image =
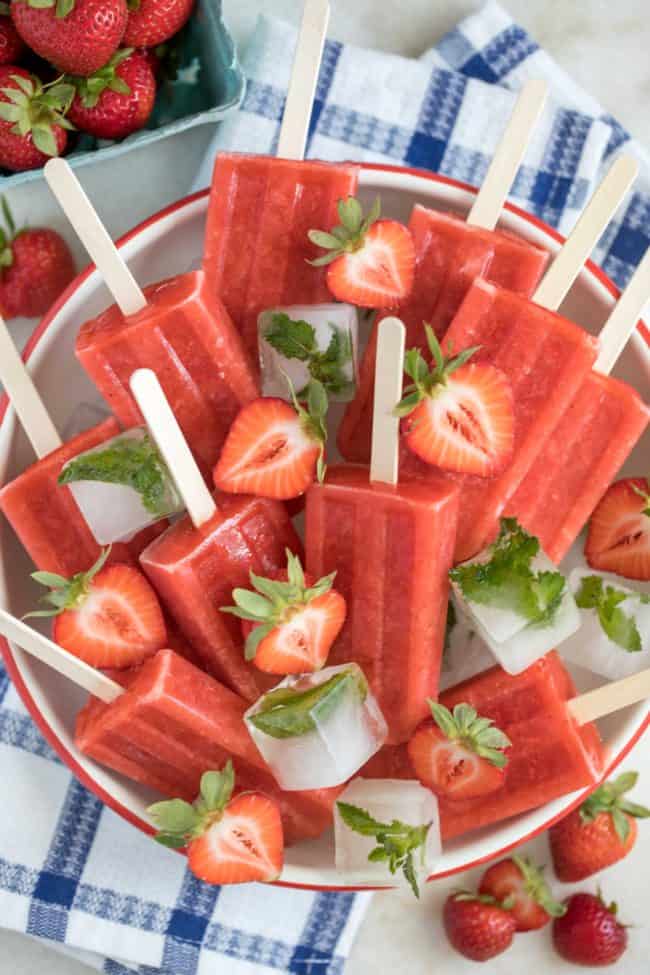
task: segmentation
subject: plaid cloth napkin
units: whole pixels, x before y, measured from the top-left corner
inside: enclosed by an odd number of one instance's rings
[[[212,888],[195,881],[184,869],[183,859],[153,844],[82,788],[43,741],[0,666],[0,779],[5,785],[0,814],[0,924],[38,938],[110,975],[215,975],[259,975],[273,970],[308,975],[335,975],[341,971],[371,895],[319,894],[268,887]],[[645,178],[599,246],[596,257],[618,283],[623,284],[647,247],[650,224],[650,161],[611,117],[574,83],[496,3],[490,2],[418,61],[328,42],[320,78],[309,146],[309,157],[392,162],[436,171],[478,184],[515,101],[512,93],[526,77],[546,77],[553,86],[553,96],[512,192],[513,200],[566,233],[597,182],[622,145],[644,162]],[[214,152],[228,148],[265,153],[275,148],[290,67],[286,53],[296,43],[294,28],[262,17],[243,61],[250,81],[243,111],[221,126],[195,184],[208,185]]]

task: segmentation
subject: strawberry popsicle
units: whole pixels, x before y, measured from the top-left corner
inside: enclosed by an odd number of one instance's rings
[[[206,480],[214,465],[230,425],[241,406],[258,396],[257,382],[238,335],[224,307],[207,284],[203,272],[189,272],[151,286],[143,292],[106,231],[68,163],[60,158],[50,160],[44,170],[47,182],[102,275],[117,304],[81,326],[76,345],[77,357],[124,427],[141,424],[141,414],[129,390],[130,375],[141,366],[155,369]]]
[[[145,549],[140,556],[140,564],[175,622],[200,656],[207,670],[247,700],[253,701],[276,680],[271,675],[264,675],[245,659],[240,623],[235,617],[220,610],[232,602],[232,589],[247,586],[251,572],[267,577],[286,566],[286,549],[300,553],[301,546],[285,508],[280,501],[243,495],[210,494],[193,459],[155,374],[150,370],[138,370],[131,379],[131,390],[146,418],[148,427],[175,481],[188,513]]]
[[[320,162],[306,162],[262,156],[219,154],[216,160],[209,203],[204,262],[204,268],[211,295],[220,298],[240,333],[253,363],[258,364],[257,320],[260,313],[278,306],[325,303],[332,299],[326,283],[326,268],[311,267],[308,261],[318,256],[319,251],[308,239],[308,231],[315,227],[330,226],[337,221],[337,201],[355,195],[358,181],[358,167]]]
[[[110,704],[93,697],[77,717],[75,741],[84,754],[124,775],[165,795],[191,800],[196,796],[202,773],[221,766],[231,757],[235,768],[237,791],[259,790],[277,800],[281,809],[287,842],[292,843],[319,835],[332,823],[333,803],[340,789],[285,793],[280,790],[247,732],[243,717],[247,704],[242,698],[170,650],[162,650],[140,668],[125,673],[126,691]]]
[[[533,80],[522,89],[513,114],[466,221],[453,214],[436,212],[417,204],[412,211],[409,226],[416,248],[416,266],[414,286],[411,295],[394,312],[403,320],[407,330],[407,348],[424,345],[423,323],[429,323],[440,338],[444,335],[475,278],[481,276],[504,288],[528,296],[532,295],[546,267],[548,252],[510,233],[494,230],[547,95],[546,83]],[[346,459],[365,463],[369,461],[377,331],[379,320],[391,312],[382,312],[376,319],[361,367],[356,397],[348,406],[338,434],[339,449]]]
[[[506,752],[507,762],[501,783],[494,791],[469,798],[452,799],[439,794],[442,836],[446,840],[498,822],[538,807],[565,794],[594,785],[603,773],[604,754],[598,730],[593,723],[577,721],[567,704],[585,700],[575,697],[575,687],[557,652],[553,651],[516,676],[510,675],[499,667],[493,667],[440,694],[440,703],[450,710],[460,703],[473,707],[479,716],[491,720],[511,743]],[[360,774],[373,778],[389,777],[412,779],[414,772],[406,746],[383,748],[364,768]]]
[[[533,465],[508,503],[507,514],[514,514],[527,530],[536,535],[550,558],[557,563],[562,560],[608,487],[628,457],[648,425],[650,410],[632,386],[608,376],[650,298],[650,251],[648,251],[601,332],[601,350],[593,370],[584,379],[572,403],[559,420]]]
[[[420,483],[404,477],[397,483],[397,471],[391,457],[383,466],[376,452],[397,443],[398,424],[391,412],[401,379],[403,356],[403,325],[395,319],[383,320],[378,349],[378,369],[386,381],[377,386],[374,462],[369,476],[368,469],[348,464],[330,468],[323,484],[313,484],[307,495],[306,535],[307,571],[318,577],[336,570],[336,588],[346,599],[348,610],[346,622],[328,660],[331,664],[359,663],[390,727],[389,742],[404,741],[427,712],[426,698],[437,694],[448,599],[448,572],[451,566],[459,501],[455,486],[442,480]]]

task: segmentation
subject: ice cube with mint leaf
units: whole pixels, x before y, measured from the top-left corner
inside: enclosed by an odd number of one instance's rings
[[[538,539],[531,535],[513,518],[502,518],[498,538],[476,557],[457,566],[450,573],[454,603],[458,614],[471,624],[504,669],[511,674],[519,673],[574,634],[580,627],[581,619],[572,593],[564,576],[541,550]]]
[[[610,680],[618,680],[650,667],[650,595],[640,582],[633,589],[628,581],[614,575],[595,571],[585,567],[574,569],[569,576],[569,585],[574,594],[582,622],[580,630],[563,644],[560,651],[564,658]]]
[[[357,772],[384,743],[388,732],[387,725],[362,671],[355,663],[326,668],[316,673],[287,678],[260,698],[244,715],[249,733],[280,786],[287,791],[327,788],[344,782]]]
[[[354,398],[356,387],[359,324],[357,308],[340,302],[330,304],[280,307],[262,312],[258,320],[258,333],[263,392],[265,396],[287,397],[287,375],[300,398],[306,396],[307,387],[312,380],[321,381],[331,401],[345,402]]]
[[[441,854],[441,846],[438,803],[434,794],[415,780],[369,779],[358,777],[351,782],[341,794],[335,806],[335,867],[344,874],[347,883],[410,886],[417,897],[422,884],[433,871]]]
[[[58,480],[60,486],[68,486],[98,544],[103,546],[120,541],[127,541],[143,529],[183,510],[183,503],[168,468],[145,427],[137,427],[126,431],[74,457],[64,465]]]

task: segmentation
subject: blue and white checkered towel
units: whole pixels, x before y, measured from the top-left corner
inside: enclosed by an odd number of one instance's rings
[[[268,971],[331,975],[341,971],[370,895],[320,894],[256,886],[218,889],[202,885],[185,872],[183,859],[153,844],[87,793],[70,775],[41,738],[0,667],[0,780],[4,785],[0,816],[0,924],[46,940],[110,975],[139,972],[143,975],[257,975]],[[498,5],[490,2],[418,61],[328,42],[320,80],[309,146],[310,157],[392,162],[429,169],[478,184],[515,101],[512,92],[528,77],[547,77],[555,95],[513,189],[515,202],[566,232],[603,172],[623,145],[644,163],[644,179],[599,247],[596,257],[619,284],[623,284],[647,247],[650,228],[650,160],[588,95],[581,91]],[[243,62],[250,80],[243,111],[221,127],[196,183],[207,185],[214,151],[228,148],[258,152],[272,151],[277,137],[290,66],[286,53],[296,41],[294,28],[262,18]]]

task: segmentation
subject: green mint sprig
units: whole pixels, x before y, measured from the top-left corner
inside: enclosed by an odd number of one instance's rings
[[[286,548],[288,581],[284,582],[261,577],[250,571],[250,580],[254,591],[237,587],[233,592],[234,606],[221,607],[221,611],[257,624],[247,637],[245,648],[246,660],[254,659],[260,644],[275,628],[284,624],[313,600],[329,592],[332,588],[336,572],[322,578],[312,586],[306,586],[303,567],[298,556]]]
[[[303,691],[297,690],[293,686],[280,687],[265,694],[261,700],[259,710],[246,718],[254,727],[273,738],[282,739],[299,737],[317,729],[317,721],[323,721],[337,709],[344,698],[350,693],[356,693],[362,702],[367,694],[367,686],[359,672],[351,668],[337,673],[325,681]]]
[[[329,232],[318,230],[310,230],[308,234],[310,241],[328,253],[308,262],[313,266],[317,267],[327,265],[347,254],[356,252],[363,247],[366,235],[372,225],[379,219],[381,212],[381,203],[379,198],[376,199],[368,216],[364,217],[361,205],[355,197],[340,200],[337,207],[340,224],[336,226]]]
[[[404,372],[414,381],[405,387],[403,399],[396,406],[394,412],[397,417],[405,417],[412,413],[422,401],[433,396],[446,385],[448,377],[468,362],[479,351],[480,346],[471,347],[454,356],[445,356],[438,340],[431,326],[426,323],[424,325],[428,346],[432,359],[431,367],[426,361],[419,348],[409,349],[405,356]]]
[[[438,702],[428,699],[433,719],[448,740],[459,744],[488,761],[497,768],[504,768],[508,762],[508,758],[504,753],[512,744],[509,738],[494,723],[492,719],[479,716],[475,708],[465,702],[455,705],[453,712]]]
[[[235,783],[235,775],[232,763],[229,759],[222,771],[206,771],[201,778],[199,797],[192,803],[179,799],[172,799],[156,803],[150,806],[147,811],[159,830],[155,837],[157,842],[167,847],[178,849],[185,847],[189,842],[202,836],[210,826],[219,819],[231,798]]]
[[[595,609],[601,628],[610,640],[627,652],[639,652],[643,650],[641,637],[634,617],[627,614],[619,605],[631,597],[630,593],[605,583],[602,577],[595,575],[582,578],[580,590],[575,597],[577,606],[582,609]],[[648,603],[650,599],[646,594],[632,594],[642,603]]]
[[[294,359],[306,363],[311,379],[321,382],[328,394],[339,395],[349,390],[353,385],[345,371],[345,367],[352,362],[353,355],[352,338],[350,331],[339,328],[330,321],[331,337],[327,348],[323,353],[318,346],[315,329],[309,322],[302,320],[293,320],[285,313],[274,313],[271,326],[264,334],[265,341],[287,359]],[[300,400],[304,399],[308,394],[308,386],[296,394]]]
[[[92,481],[118,484],[130,487],[138,493],[146,510],[156,516],[161,516],[177,508],[180,502],[175,490],[169,470],[148,433],[144,433],[142,437],[118,436],[106,446],[74,458],[64,467],[58,479],[60,486],[80,481]]]
[[[627,817],[640,818],[650,818],[650,809],[632,802],[623,796],[638,784],[638,772],[628,772],[620,775],[615,780],[604,783],[585,800],[580,807],[580,817],[583,823],[587,824],[593,822],[600,813],[607,813],[611,815],[614,827],[622,843],[626,843],[630,830],[630,825]]]
[[[356,833],[376,838],[378,844],[370,853],[367,859],[371,862],[386,862],[392,875],[401,869],[415,895],[419,899],[419,890],[414,859],[414,854],[423,848],[432,823],[413,826],[394,820],[390,823],[383,823],[376,820],[365,810],[352,804],[338,801],[337,808],[345,824]]]
[[[539,540],[526,532],[514,518],[502,518],[499,536],[489,550],[489,560],[458,566],[450,571],[450,578],[457,584],[468,601],[514,611],[528,621],[528,625],[545,626],[551,624],[564,596],[566,589],[566,578],[559,571],[544,571],[534,572],[531,568],[531,563],[540,550]]]
[[[300,402],[289,377],[285,373],[285,377],[294,408],[308,437],[321,445],[317,463],[317,478],[320,484],[324,481],[327,468],[325,460],[325,450],[328,435],[327,426],[327,416],[329,405],[328,395],[322,383],[314,379],[308,384],[305,406]]]

